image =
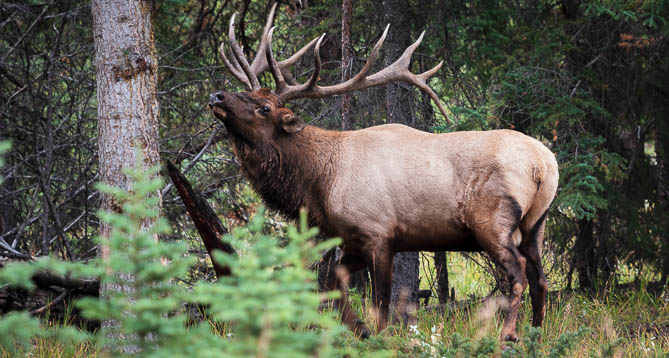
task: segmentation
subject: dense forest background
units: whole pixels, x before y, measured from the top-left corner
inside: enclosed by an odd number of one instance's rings
[[[589,1],[444,1],[379,1],[355,1],[352,6],[351,73],[359,71],[387,23],[392,24],[379,68],[395,59],[425,29],[423,44],[413,56],[412,72],[421,73],[443,60],[445,66],[429,81],[451,113],[447,121],[424,94],[405,83],[353,93],[344,109],[341,98],[297,101],[290,106],[310,123],[324,128],[361,128],[396,121],[427,131],[441,132],[511,128],[539,139],[554,152],[560,165],[560,187],[549,217],[544,257],[552,287],[600,290],[614,284],[640,280],[666,282],[669,277],[669,27],[669,3],[663,0],[643,1],[611,0]],[[80,262],[97,255],[93,239],[100,224],[95,214],[100,205],[100,196],[93,186],[98,180],[97,105],[93,37],[90,2],[74,0],[5,1],[0,4],[0,141],[9,140],[12,145],[0,173],[0,255],[15,260],[47,255]],[[223,89],[233,91],[245,89],[224,68],[216,49],[227,37],[228,20],[234,11],[239,13],[238,39],[251,59],[271,4],[267,1],[168,0],[152,2],[158,67],[160,114],[160,157],[175,162],[209,201],[228,227],[245,224],[262,203],[242,176],[223,129],[206,108],[208,94]],[[328,35],[321,49],[323,68],[320,83],[337,83],[342,77],[342,5],[340,1],[293,0],[280,2],[274,38],[275,54],[282,60],[325,31]],[[188,240],[192,253],[206,255],[176,193],[169,184],[162,189],[163,212],[175,229],[164,240]],[[304,79],[311,73],[312,60],[309,53],[298,65],[295,73]],[[280,230],[283,224],[279,216],[265,224]],[[273,78],[265,73],[260,82],[271,88]],[[199,277],[214,275],[203,263]]]

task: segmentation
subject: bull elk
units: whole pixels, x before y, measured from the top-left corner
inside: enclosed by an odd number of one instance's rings
[[[512,285],[511,303],[499,339],[517,341],[516,323],[522,293],[529,283],[534,325],[541,326],[545,313],[547,285],[540,258],[547,212],[556,192],[558,181],[558,169],[554,154],[537,140],[512,130],[471,131],[442,134],[425,133],[396,123],[352,131],[329,131],[309,125],[282,104],[296,98],[332,96],[398,81],[408,82],[429,94],[444,115],[445,109],[425,81],[440,69],[441,64],[422,74],[411,73],[408,68],[412,54],[419,45],[423,34],[395,63],[369,76],[388,30],[387,26],[360,72],[348,81],[327,87],[318,85],[320,66],[319,50],[324,35],[312,41],[287,60],[277,62],[272,53],[272,25],[275,6],[271,10],[256,57],[250,65],[235,39],[234,14],[230,21],[229,36],[232,55],[229,59],[222,44],[219,50],[227,69],[251,91],[235,93],[221,91],[210,95],[209,104],[213,114],[227,127],[235,154],[247,178],[268,206],[295,220],[301,207],[307,208],[310,221],[327,235],[341,237],[343,254],[337,270],[327,278],[328,289],[340,289],[344,295],[334,303],[342,315],[342,321],[363,339],[371,332],[354,314],[346,296],[347,275],[367,266],[372,276],[372,295],[377,314],[377,330],[385,328],[388,321],[393,255],[401,251],[484,251],[504,269]],[[307,82],[298,83],[289,68],[313,46],[315,69]],[[258,74],[270,70],[276,84],[274,91],[259,86]]]

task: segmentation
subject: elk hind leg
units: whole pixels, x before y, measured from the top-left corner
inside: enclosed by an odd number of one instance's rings
[[[363,268],[365,264],[361,257],[349,255],[345,253],[336,265],[332,272],[328,272],[325,284],[328,290],[340,290],[342,295],[334,301],[335,306],[341,314],[341,321],[353,331],[355,335],[363,339],[370,337],[370,331],[364,323],[354,312],[348,299],[348,284],[351,274]]]
[[[526,258],[519,252],[514,243],[514,237],[519,237],[521,234],[519,228],[513,228],[512,234],[509,234],[509,228],[490,231],[476,233],[478,242],[497,264],[503,267],[511,284],[511,301],[509,310],[504,321],[503,327],[499,338],[504,341],[518,341],[516,330],[517,319],[522,295],[528,284],[525,272],[526,270]]]
[[[381,331],[387,327],[388,322],[391,292],[393,264],[393,253],[384,245],[364,249],[364,257],[365,263],[369,269],[372,281],[372,297],[375,309],[377,324],[377,332]]]
[[[548,211],[546,211],[533,226],[531,230],[523,235],[523,240],[518,249],[527,259],[527,263],[526,272],[529,283],[530,298],[532,303],[533,317],[532,324],[536,327],[540,327],[545,316],[546,308],[546,298],[548,290],[548,283],[542,267],[541,258],[541,247],[543,240],[546,216]]]

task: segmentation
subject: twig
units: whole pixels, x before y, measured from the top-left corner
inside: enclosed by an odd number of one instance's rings
[[[65,290],[60,294],[53,300],[42,307],[29,312],[32,315],[37,315],[43,313],[44,311],[57,304],[65,298],[69,292],[68,290]]]
[[[55,206],[56,210],[60,208],[71,200],[88,187],[98,180],[99,174],[96,174],[93,178],[76,190],[71,196]],[[10,236],[19,231],[19,227],[15,227],[7,231],[4,234],[0,235],[0,240],[4,241],[5,238]],[[25,222],[20,225],[30,225],[42,217],[42,213],[31,217]],[[87,200],[89,200],[100,193],[96,191],[87,197]]]
[[[56,1],[52,0],[51,2],[46,5],[42,11],[29,27],[21,36],[5,55],[3,58],[5,59],[8,58],[18,45],[22,42],[24,38],[32,29],[42,18],[50,6],[51,5]]]
[[[214,139],[220,127],[220,126],[215,127],[203,148],[200,151],[190,162],[182,172],[185,175],[200,159],[204,153],[209,147],[213,143],[213,139]],[[173,188],[173,183],[168,183],[162,191],[161,194],[163,197]]]

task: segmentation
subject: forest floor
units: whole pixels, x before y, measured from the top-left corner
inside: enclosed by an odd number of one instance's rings
[[[550,294],[546,316],[542,329],[541,351],[547,356],[558,343],[560,335],[577,332],[582,326],[586,329],[581,337],[575,339],[576,346],[566,357],[669,357],[669,295],[666,291],[659,296],[642,288],[635,290],[629,289],[609,292],[601,297],[593,297],[579,293],[563,294]],[[372,351],[383,348],[397,351],[399,356],[409,356],[413,345],[426,346],[437,352],[468,344],[472,346],[472,357],[479,346],[485,344],[485,339],[496,340],[502,327],[503,315],[497,304],[498,300],[493,299],[486,302],[478,302],[468,306],[458,305],[445,311],[421,309],[417,311],[415,328],[397,326],[391,327],[372,343],[349,341],[345,343],[361,351]],[[521,340],[527,335],[531,319],[531,304],[526,294],[521,306],[518,329]],[[365,322],[373,322],[372,314],[365,313]],[[362,312],[359,296],[356,307]],[[454,356],[466,357],[471,355],[462,354]],[[365,306],[370,308],[371,302],[367,301]],[[428,357],[442,357],[435,354]]]
[[[611,288],[595,295],[565,289],[563,277],[549,277],[552,289],[549,295],[546,316],[541,332],[540,351],[546,356],[570,333],[578,332],[581,327],[582,336],[574,339],[576,346],[566,357],[669,357],[669,292],[666,284],[663,290],[649,289],[646,280],[636,284],[621,285],[622,288]],[[494,283],[492,277],[475,260],[468,260],[456,253],[448,253],[449,284],[455,291],[455,304],[450,304],[447,310],[423,307],[416,313],[415,326],[393,326],[376,338],[378,342],[362,342],[350,341],[346,342],[360,351],[371,352],[382,347],[393,350],[400,356],[411,357],[411,347],[418,344],[435,352],[427,357],[452,356],[438,352],[455,352],[457,347],[469,344],[471,350],[469,354],[463,349],[453,356],[459,357],[476,356],[476,351],[487,341],[496,340],[500,333],[504,316],[501,307],[505,301],[497,295],[485,301],[479,299],[492,291]],[[527,291],[521,306],[518,324],[518,332],[522,342],[531,323],[531,304]],[[421,258],[421,289],[429,289],[434,268],[428,255]],[[367,322],[373,322],[373,315],[362,307],[371,307],[372,303],[369,298],[362,304],[360,295],[353,295],[354,305]]]
[[[669,293],[666,286],[661,292],[648,289],[642,281],[639,285],[610,289],[596,296],[564,290],[554,290],[549,294],[546,318],[541,332],[540,355],[528,355],[527,350],[529,345],[531,306],[528,295],[524,295],[518,325],[521,342],[516,347],[520,353],[514,357],[547,357],[566,339],[576,346],[565,357],[669,357]],[[496,342],[502,325],[503,315],[502,308],[504,299],[494,298],[484,301],[475,297],[483,297],[492,290],[493,281],[483,268],[459,255],[449,254],[449,283],[456,291],[455,302],[445,309],[434,306],[421,307],[416,313],[413,324],[391,326],[383,332],[361,342],[348,332],[337,337],[334,344],[340,348],[346,348],[359,357],[376,356],[407,357],[477,357],[499,356],[499,347]],[[96,347],[89,344],[67,349],[48,340],[36,340],[31,357],[85,357],[98,356]],[[352,293],[353,306],[369,325],[374,321],[369,293],[363,305],[361,295]],[[431,264],[424,256],[421,275],[421,289],[429,288]],[[494,345],[498,355],[484,354],[486,345]],[[568,334],[580,332],[578,337]]]

